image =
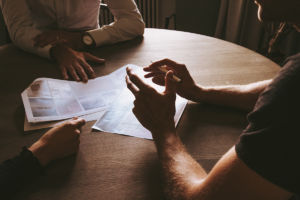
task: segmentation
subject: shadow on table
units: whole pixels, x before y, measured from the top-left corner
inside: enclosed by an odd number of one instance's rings
[[[149,165],[151,166],[148,166],[146,172],[145,170],[146,176],[146,180],[147,190],[148,188],[147,195],[148,193],[147,199],[151,200],[155,199],[156,200],[161,200],[165,199],[163,191],[163,180],[161,172],[161,166],[157,158],[157,162],[154,162]]]
[[[25,112],[24,107],[23,105],[19,105],[16,109],[13,116],[14,118],[14,124],[18,131],[19,132],[21,133],[24,132],[24,126]]]
[[[190,101],[186,108],[179,124],[177,130],[182,139],[183,143],[185,144],[186,148],[191,154],[204,168],[208,173],[223,154],[227,152],[236,142],[243,129],[246,127],[247,123],[246,117],[247,113],[229,108],[199,103],[191,103]],[[189,126],[181,126],[184,124],[189,124]]]

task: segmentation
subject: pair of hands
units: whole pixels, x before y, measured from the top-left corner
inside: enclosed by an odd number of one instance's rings
[[[72,32],[57,30],[49,30],[51,31],[46,31],[40,34],[34,38],[34,46],[39,47],[44,47],[48,45],[52,45],[53,46],[50,51],[51,56],[55,59],[58,64],[64,79],[68,80],[70,77],[77,81],[87,82],[89,78],[95,78],[96,76],[93,68],[89,65],[87,61],[91,61],[95,63],[101,64],[105,62],[105,60],[97,57],[89,53],[85,52],[80,52],[85,47],[81,41],[81,32]]]
[[[155,141],[164,141],[175,134],[175,125],[174,121],[176,93],[185,98],[191,98],[192,92],[190,90],[196,87],[196,85],[189,73],[185,65],[179,64],[170,60],[166,59],[154,63],[143,69],[148,72],[145,76],[147,78],[152,78],[153,82],[160,85],[165,85],[165,91],[161,93],[158,92],[153,88],[142,81],[142,79],[132,72],[131,69],[127,68],[126,84],[135,97],[133,112],[143,126],[152,132]],[[84,119],[74,118],[73,119],[49,130],[36,142],[32,145],[29,149],[38,159],[43,166],[47,165],[50,161],[70,155],[78,151],[80,139],[81,128],[85,123]],[[159,66],[163,66],[166,65],[169,71],[165,74],[159,70]],[[182,81],[179,83],[173,80],[173,75],[180,77]]]
[[[85,124],[85,120],[78,118],[73,118],[73,119],[51,129],[47,132],[37,141],[32,145],[29,149],[35,156],[39,161],[42,166],[46,166],[50,162],[57,159],[73,154],[78,151],[80,140],[81,127]]]
[[[154,140],[165,140],[169,136],[175,133],[175,121],[174,123],[175,107],[176,93],[185,98],[189,99],[193,99],[193,91],[197,86],[188,71],[185,65],[177,63],[169,59],[165,59],[153,63],[147,67],[144,68],[144,71],[148,72],[145,76],[145,78],[152,78],[152,81],[157,84],[165,87],[165,91],[161,93],[157,92],[155,89],[148,85],[129,68],[127,68],[127,72],[126,81],[128,89],[134,94],[135,98],[133,112],[134,114],[143,126],[152,132]],[[161,72],[158,67],[166,65],[167,67],[168,73]],[[178,76],[182,81],[179,83],[173,80],[173,75]]]

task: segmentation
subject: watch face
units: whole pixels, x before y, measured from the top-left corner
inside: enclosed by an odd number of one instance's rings
[[[88,45],[92,45],[93,43],[93,38],[92,40],[91,36],[87,35],[85,35],[84,34],[83,39],[84,44]]]

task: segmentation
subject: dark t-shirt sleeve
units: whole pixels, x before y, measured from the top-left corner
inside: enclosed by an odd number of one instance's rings
[[[300,53],[288,60],[279,74],[260,96],[253,111],[248,116],[249,123],[247,127],[243,132],[238,142],[235,147],[238,157],[250,168],[266,179],[279,186],[289,191],[298,195],[300,194],[300,144],[300,57]]]
[[[23,151],[17,156],[11,159],[7,160],[0,164],[0,199],[10,199],[14,193],[18,191],[24,185],[39,176],[44,172],[42,167],[37,159],[27,148],[23,148]]]

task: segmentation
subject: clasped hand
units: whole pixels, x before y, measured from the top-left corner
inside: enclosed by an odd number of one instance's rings
[[[57,30],[49,30],[51,31],[46,31],[40,34],[34,38],[34,45],[37,47],[44,47],[47,45],[52,45],[53,47],[51,48],[50,53],[53,58],[58,64],[64,79],[69,79],[71,75],[74,80],[79,81],[87,82],[89,78],[95,78],[96,75],[93,69],[87,61],[91,61],[100,64],[104,63],[106,61],[103,59],[101,59],[87,52],[77,51],[83,49],[84,46],[81,41],[81,32],[72,32]]]

